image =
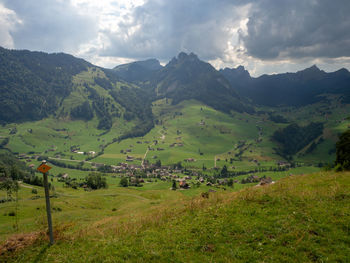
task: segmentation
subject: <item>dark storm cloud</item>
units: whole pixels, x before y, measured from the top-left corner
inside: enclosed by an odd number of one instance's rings
[[[205,59],[211,59],[216,58],[221,55],[227,46],[227,42],[230,37],[228,30],[238,21],[239,16],[237,8],[246,1],[218,1],[206,0],[198,1],[190,0],[162,1],[150,0],[142,6],[136,8],[127,20],[119,24],[121,30],[119,32],[107,31],[105,32],[110,40],[112,45],[103,52],[102,55],[109,56],[122,56],[138,58],[155,56],[161,59],[167,59],[172,56],[176,55],[179,51],[191,51],[196,53]]]
[[[255,1],[247,26],[248,28],[248,35],[241,34],[241,38],[249,55],[263,59],[288,58],[295,59],[308,57],[315,58],[335,58],[345,56],[350,56],[350,0],[300,0],[302,1],[288,0],[279,1],[271,0]]]
[[[97,28],[93,18],[79,14],[77,9],[67,0],[56,1],[38,0],[0,0],[7,8],[13,10],[22,23],[17,25],[16,29],[10,32],[14,42],[15,48],[22,49],[41,50],[50,52],[61,51],[71,52],[77,50],[78,46],[92,38],[96,37],[97,32]]]

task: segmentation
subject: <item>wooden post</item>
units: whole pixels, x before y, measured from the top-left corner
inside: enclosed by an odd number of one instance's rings
[[[53,233],[52,226],[51,210],[50,205],[50,198],[49,193],[48,178],[47,173],[43,173],[44,181],[43,179],[45,192],[46,206],[47,216],[49,233],[50,243],[50,245],[53,245],[54,243]]]
[[[47,165],[46,166],[46,161],[41,162],[43,163],[36,169],[39,171],[43,174],[43,183],[45,192],[46,206],[47,215],[48,225],[49,235],[50,241],[50,245],[53,245],[54,243],[53,233],[52,226],[51,210],[50,205],[50,201],[49,188],[47,171],[51,169],[51,167]]]

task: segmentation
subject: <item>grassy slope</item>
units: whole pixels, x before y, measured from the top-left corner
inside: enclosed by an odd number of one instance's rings
[[[156,161],[151,157],[156,156],[161,160],[163,164],[170,164],[182,161],[187,158],[193,158],[197,161],[188,165],[202,168],[203,164],[207,167],[213,167],[215,157],[222,159],[233,157],[238,151],[237,146],[239,141],[243,140],[250,145],[247,151],[254,148],[254,154],[246,154],[242,161],[231,164],[244,168],[252,165],[249,161],[256,157],[261,160],[265,161],[270,165],[271,156],[278,157],[273,154],[268,137],[277,126],[270,122],[263,124],[264,130],[266,133],[264,141],[260,144],[264,146],[255,145],[254,141],[258,136],[258,131],[256,126],[260,119],[259,117],[245,114],[235,114],[233,117],[217,111],[196,101],[186,101],[174,106],[167,104],[163,99],[154,103],[153,110],[155,115],[161,122],[148,134],[142,138],[129,139],[122,142],[113,144],[105,149],[105,154],[99,157],[96,161],[114,164],[125,160],[125,154],[121,154],[119,150],[132,149],[132,151],[129,155],[136,157],[143,157],[148,146],[155,149],[155,151],[148,151],[147,158],[151,163]],[[169,147],[174,143],[183,143],[184,147]],[[230,165],[226,161],[221,162],[217,161],[217,166]],[[153,140],[159,140],[158,145],[153,145]],[[156,151],[157,147],[165,149],[163,151]],[[205,122],[205,125],[200,125],[201,120]],[[144,144],[145,140],[152,143]],[[142,144],[137,144],[137,141],[142,141]],[[181,115],[174,115],[177,113],[181,112]],[[199,155],[200,151],[204,155]],[[141,161],[135,163],[141,163]]]
[[[214,193],[207,199],[199,197],[188,200],[179,200],[161,204],[155,207],[123,216],[109,215],[89,226],[82,225],[80,231],[67,230],[60,233],[60,238],[54,246],[48,248],[45,241],[39,240],[31,246],[14,254],[8,254],[8,262],[42,262],[46,261],[69,262],[227,262],[347,262],[350,255],[350,234],[349,230],[350,214],[350,173],[319,173],[310,175],[287,177],[270,186],[249,188],[237,193]]]
[[[113,144],[105,149],[105,155],[100,156],[96,161],[111,164],[116,164],[125,160],[126,155],[119,152],[130,148],[132,152],[128,154],[137,158],[143,157],[148,146],[155,148],[155,151],[149,151],[146,158],[151,162],[157,161],[151,157],[156,156],[165,164],[171,164],[189,158],[193,158],[197,161],[185,165],[202,168],[202,166],[213,167],[215,158],[222,159],[215,164],[220,168],[224,165],[233,166],[239,170],[250,169],[258,166],[252,160],[257,159],[261,166],[275,166],[275,162],[282,158],[275,154],[273,148],[278,146],[270,138],[274,131],[279,128],[284,127],[289,124],[277,124],[269,120],[267,115],[252,115],[235,113],[231,116],[217,111],[196,101],[186,101],[174,106],[167,104],[164,99],[153,103],[153,112],[159,123],[153,130],[142,138],[129,139],[122,142]],[[328,154],[329,150],[334,148],[338,133],[344,131],[350,123],[350,120],[343,120],[344,112],[349,105],[339,105],[335,97],[330,105],[322,103],[296,109],[274,109],[277,114],[281,114],[291,121],[306,124],[311,121],[318,121],[325,122],[324,142],[320,143],[313,152],[305,155],[299,154],[295,159],[301,162],[309,162],[315,164],[319,162],[333,162],[334,153]],[[322,107],[325,109],[329,107],[333,114],[328,114],[327,119],[317,110]],[[183,143],[184,147],[169,147],[174,143]],[[239,157],[235,156],[243,148],[243,154]],[[155,139],[159,141],[159,145],[152,145]],[[156,151],[157,146],[164,149],[164,151]],[[259,135],[258,127],[261,127],[262,135]],[[254,140],[261,138],[259,144]],[[233,163],[229,162],[230,158],[234,159]],[[142,144],[137,144],[136,141],[142,141]],[[152,142],[146,145],[144,141]],[[140,164],[141,160],[133,162]],[[206,124],[200,125],[201,120]],[[244,142],[242,148],[238,146]]]

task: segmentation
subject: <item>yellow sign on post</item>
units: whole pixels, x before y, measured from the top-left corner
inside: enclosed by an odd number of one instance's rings
[[[45,164],[41,164],[37,169],[39,172],[44,173],[48,172],[52,167],[49,166]]]

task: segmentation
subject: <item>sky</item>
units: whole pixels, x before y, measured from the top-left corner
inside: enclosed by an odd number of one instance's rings
[[[253,76],[286,72],[295,72],[316,64],[320,68],[328,72],[337,70],[344,67],[350,70],[350,0],[345,0],[0,0],[0,46],[12,49],[28,49],[33,51],[64,52],[83,58],[96,65],[108,68],[112,68],[120,64],[151,58],[156,58],[165,64],[180,52],[193,52],[201,59],[210,63],[217,69],[227,67],[234,68],[242,64]]]

